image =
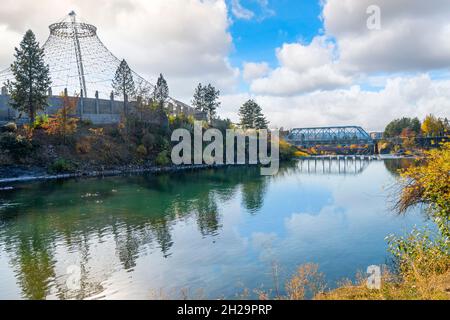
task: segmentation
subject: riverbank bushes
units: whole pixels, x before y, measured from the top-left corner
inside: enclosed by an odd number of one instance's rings
[[[441,149],[433,150],[426,152],[426,159],[423,165],[411,167],[402,173],[402,192],[396,206],[399,212],[403,213],[413,206],[420,204],[425,204],[427,212],[437,225],[442,235],[450,239],[450,143],[444,143]]]
[[[17,130],[8,129],[1,133],[0,134],[0,148],[2,156],[0,162],[3,161],[7,162],[10,161],[17,161],[21,162],[24,158],[31,154],[35,148],[32,142],[23,135],[17,133]],[[9,127],[12,128],[12,125]]]
[[[441,149],[426,152],[426,159],[419,166],[411,166],[402,172],[400,181],[401,191],[396,207],[397,211],[402,214],[407,212],[411,208],[419,205],[424,206],[427,214],[436,225],[438,231],[434,233],[428,230],[414,230],[407,236],[399,237],[392,235],[387,238],[389,245],[389,250],[394,260],[396,268],[394,275],[389,273],[385,273],[381,290],[369,290],[364,282],[357,285],[346,285],[327,294],[317,295],[318,299],[442,299],[450,299],[450,230],[449,226],[450,218],[450,143],[444,143]]]
[[[329,290],[325,286],[324,274],[320,272],[320,267],[315,264],[306,264],[299,267],[296,272],[285,284],[285,295],[270,295],[274,292],[256,291],[261,300],[303,300],[307,299],[320,300],[450,300],[450,264],[449,245],[447,240],[439,234],[433,234],[428,231],[413,230],[409,235],[402,237],[391,236],[387,238],[389,245],[389,250],[394,260],[394,270],[383,265],[381,277],[381,289],[369,289],[367,277],[363,272],[356,274],[356,283],[349,280],[343,280],[337,289]]]
[[[6,128],[0,134],[0,148],[4,151],[0,157],[0,165],[6,166],[21,165],[46,168],[49,173],[62,172],[78,172],[111,170],[118,166],[128,165],[133,166],[167,166],[171,164],[170,158],[172,145],[171,136],[173,131],[180,128],[186,129],[194,136],[194,118],[183,115],[167,117],[166,125],[156,125],[149,122],[139,115],[131,115],[116,125],[97,125],[84,121],[73,121],[69,116],[59,116],[51,119],[47,117],[37,117],[35,124],[16,127],[12,131]],[[215,128],[220,130],[224,137],[225,144],[226,129],[235,129],[230,120],[214,119],[212,126],[203,121],[203,129]],[[293,159],[297,149],[282,140],[280,144],[280,160],[288,160]],[[62,158],[74,165],[55,169]],[[55,122],[65,122],[56,126]],[[207,143],[203,142],[205,148]]]
[[[449,234],[450,204],[450,143],[444,143],[441,149],[427,152],[425,161],[416,166],[410,166],[401,173],[400,182],[400,190],[396,207],[399,214],[404,214],[411,208],[419,205],[425,207],[427,215],[437,226],[436,231],[414,229],[406,236],[389,235],[386,239],[389,245],[389,252],[393,262],[391,268],[384,267],[381,277],[381,289],[370,289],[367,284],[367,276],[362,273],[358,275],[355,283],[351,281],[345,281],[335,290],[326,290],[323,284],[323,276],[319,271],[319,266],[308,264],[300,267],[297,272],[285,285],[286,295],[272,297],[266,293],[259,293],[260,299],[276,299],[301,300],[308,298],[308,294],[316,300],[450,300],[450,238]]]
[[[334,290],[316,295],[315,299],[320,300],[450,300],[450,258],[447,245],[440,239],[432,239],[427,231],[414,230],[409,236],[399,238],[393,237],[389,239],[390,243],[390,249],[393,254],[395,264],[397,268],[390,272],[386,267],[382,275],[381,282],[381,287],[379,290],[369,289],[367,285],[367,279],[361,276],[356,283],[348,282]]]
[[[288,143],[283,139],[280,139],[279,149],[280,151],[280,160],[283,161],[291,160],[297,156],[303,156],[303,154],[298,153],[298,149],[292,145]]]

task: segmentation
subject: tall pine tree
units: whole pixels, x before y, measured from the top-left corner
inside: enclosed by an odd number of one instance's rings
[[[20,44],[20,48],[15,48],[15,61],[11,66],[11,70],[14,76],[14,80],[8,83],[8,87],[11,95],[11,100],[10,105],[14,108],[22,112],[26,112],[29,117],[30,124],[34,123],[37,111],[43,110],[48,106],[47,97],[48,90],[51,84],[49,72],[49,66],[44,63],[44,52],[40,47],[33,32],[28,30]]]
[[[119,67],[117,68],[116,73],[113,80],[112,85],[115,94],[123,97],[123,111],[127,116],[128,112],[127,104],[128,99],[134,95],[136,91],[136,86],[133,77],[133,73],[124,58],[120,63]]]
[[[200,82],[195,90],[192,102],[192,104],[196,110],[201,111],[203,112],[206,108],[205,107],[205,92],[204,88]]]
[[[217,109],[221,104],[218,99],[219,99],[220,95],[220,91],[215,89],[211,84],[207,84],[209,85],[204,88],[205,94],[205,98],[204,96],[205,104],[205,110],[204,110],[207,114],[209,122],[212,123],[212,122],[215,118],[216,117]]]
[[[158,77],[157,83],[154,89],[153,95],[153,99],[155,103],[157,103],[160,108],[163,108],[165,104],[169,97],[169,88],[167,82],[164,78],[162,74],[160,74],[159,79]]]
[[[239,110],[240,122],[242,129],[267,129],[268,125],[268,122],[263,114],[260,106],[253,100],[249,100],[243,104]]]
[[[254,120],[253,113],[254,105],[256,104],[253,100],[249,100],[243,104],[240,108],[239,110],[240,124],[243,130],[244,129],[253,129],[254,127]]]
[[[132,97],[135,94],[136,88],[132,72],[126,61],[122,60],[117,70],[116,71],[115,76],[112,82],[112,86],[116,95],[123,97],[124,101],[124,112],[126,116],[128,113],[127,102],[128,98]]]
[[[253,111],[254,117],[254,128],[258,130],[265,129],[267,129],[269,124],[262,112],[262,110],[259,104],[255,103],[255,107]]]
[[[215,89],[211,84],[204,86],[200,83],[195,90],[193,98],[192,103],[196,110],[206,113],[209,122],[212,123],[216,116],[217,109],[221,104],[219,100],[220,95],[220,91]]]

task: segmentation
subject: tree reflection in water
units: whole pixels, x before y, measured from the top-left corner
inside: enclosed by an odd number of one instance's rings
[[[259,175],[259,170],[255,167],[243,171],[240,167],[202,172],[182,173],[157,176],[143,176],[21,184],[16,189],[0,193],[0,204],[15,202],[15,206],[2,206],[0,213],[0,242],[10,257],[10,263],[15,271],[16,277],[24,298],[31,299],[44,299],[52,295],[61,299],[90,297],[103,291],[102,282],[108,278],[108,274],[95,273],[89,266],[89,261],[96,258],[90,247],[96,238],[103,243],[111,235],[115,244],[115,254],[124,269],[129,271],[136,267],[136,261],[140,256],[144,247],[155,244],[166,258],[170,257],[173,244],[171,230],[176,222],[193,216],[197,223],[199,231],[203,237],[214,237],[218,235],[222,226],[218,201],[223,202],[234,198],[241,185],[246,208],[254,213],[261,207],[264,196],[265,182]],[[58,247],[67,248],[68,252],[77,254],[75,259],[71,258],[75,264],[81,266],[80,290],[76,294],[65,289],[67,277],[65,268],[58,267],[57,263],[62,253],[58,251]]]
[[[405,169],[415,164],[416,160],[409,158],[401,158],[397,159],[394,159],[387,161],[384,162],[386,169],[390,172],[392,176],[397,177],[400,175],[401,170]]]
[[[258,167],[232,168],[151,176],[137,176],[20,184],[13,190],[0,192],[0,251],[6,254],[24,298],[31,299],[59,298],[64,299],[93,297],[105,291],[105,283],[117,269],[114,263],[116,257],[125,273],[132,271],[138,266],[137,260],[151,251],[159,251],[164,259],[171,258],[173,244],[173,229],[179,221],[195,220],[196,227],[203,238],[219,236],[222,226],[221,206],[235,199],[240,199],[246,212],[253,215],[257,214],[263,206],[266,193],[272,180],[300,172],[296,162],[281,167],[278,175],[273,177],[262,177]],[[79,265],[81,269],[80,290],[72,291],[67,290],[67,265]],[[387,169],[393,172],[394,165],[386,164]]]

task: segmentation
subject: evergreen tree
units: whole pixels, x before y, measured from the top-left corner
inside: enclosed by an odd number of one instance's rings
[[[164,78],[162,74],[161,73],[157,81],[156,87],[154,88],[153,97],[154,102],[157,103],[160,108],[163,108],[166,102],[169,97],[169,90],[167,82]]]
[[[112,85],[115,94],[123,97],[124,101],[124,114],[128,114],[127,106],[127,102],[128,98],[134,96],[136,89],[135,84],[132,72],[126,61],[122,60],[117,70],[116,71],[115,76],[113,80]]]
[[[393,121],[388,124],[385,130],[384,135],[386,138],[391,138],[401,136],[402,132],[406,129],[410,131],[415,135],[419,135],[421,132],[421,123],[419,119],[417,118],[404,118],[400,119],[397,119]]]
[[[47,97],[47,93],[51,83],[49,72],[49,66],[44,63],[44,53],[36,39],[34,33],[29,29],[20,44],[20,48],[15,48],[15,61],[11,66],[11,70],[14,76],[14,80],[8,83],[8,87],[11,95],[11,100],[10,105],[14,108],[22,112],[26,112],[29,116],[30,124],[34,123],[37,111],[43,110],[48,106]]]
[[[218,100],[220,96],[220,91],[216,90],[211,84],[204,86],[200,83],[195,90],[193,98],[192,103],[196,110],[201,111],[207,114],[208,119],[210,123],[216,118],[217,108],[222,104]]]
[[[261,107],[257,104],[255,105],[254,114],[254,125],[255,129],[261,130],[262,129],[267,129],[269,124],[262,112],[262,111]]]
[[[201,111],[205,111],[205,92],[204,88],[200,82],[195,90],[192,102],[192,104],[196,110]]]
[[[256,104],[253,100],[249,100],[243,104],[240,108],[239,110],[240,122],[242,128],[245,129],[250,129],[254,128],[254,120],[253,113],[254,105]]]
[[[203,110],[207,113],[208,119],[211,124],[212,122],[216,116],[217,109],[220,105],[221,104],[218,100],[220,96],[220,91],[216,90],[211,84],[208,84],[208,86],[204,88],[205,94],[204,92],[205,110]]]
[[[249,100],[242,105],[239,111],[240,121],[241,127],[244,129],[267,129],[268,125],[268,122],[263,114],[260,106],[253,100]]]

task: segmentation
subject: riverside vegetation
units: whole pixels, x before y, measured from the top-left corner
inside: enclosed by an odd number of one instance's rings
[[[129,116],[117,125],[111,125],[95,126],[86,121],[80,121],[76,118],[66,116],[67,112],[66,107],[62,107],[55,116],[38,116],[33,126],[18,126],[14,123],[10,123],[0,128],[0,166],[29,166],[42,168],[53,174],[110,170],[123,167],[163,167],[172,165],[170,158],[172,143],[170,139],[172,131],[179,128],[185,128],[193,132],[194,124],[194,118],[182,115],[167,117],[161,110],[162,117],[166,118],[167,126],[150,125],[137,117]],[[291,160],[297,150],[282,140],[280,147],[280,160]],[[234,127],[228,120],[214,119],[211,125],[204,121],[204,129],[212,127],[217,128],[222,131],[225,137],[225,130]]]
[[[194,118],[182,115],[169,116],[163,106],[168,98],[168,85],[161,74],[152,96],[138,114],[128,114],[124,98],[124,116],[119,124],[98,126],[73,116],[77,103],[77,97],[63,97],[63,104],[55,115],[36,114],[38,110],[43,110],[46,104],[45,94],[49,86],[48,67],[43,64],[43,57],[32,32],[27,32],[20,48],[16,50],[16,60],[12,69],[16,76],[17,81],[10,84],[14,108],[29,114],[30,123],[21,127],[12,122],[0,128],[0,166],[22,165],[42,167],[52,173],[59,173],[107,169],[119,166],[170,166],[170,137],[172,130],[180,128],[193,129]],[[261,292],[260,299],[303,299],[307,297],[318,299],[450,299],[450,234],[449,229],[450,207],[450,143],[444,143],[441,148],[426,152],[423,162],[402,172],[400,196],[396,206],[398,212],[403,214],[412,206],[423,205],[429,217],[436,223],[437,231],[415,230],[405,237],[387,237],[395,268],[384,272],[381,290],[368,290],[364,280],[356,284],[348,282],[334,291],[326,291],[323,282],[323,277],[317,265],[309,264],[299,267],[298,271],[286,285],[287,296]],[[221,105],[218,101],[220,93],[210,85],[205,86],[199,85],[195,91],[193,104],[198,110],[207,113],[207,119],[204,123],[204,128],[213,127],[222,131],[235,127],[230,121],[216,118],[216,109]],[[267,122],[257,102],[249,101],[240,108],[241,126],[247,129],[262,129],[267,127]],[[135,94],[134,84],[125,60],[117,72],[115,81],[117,94],[125,96]],[[287,160],[297,155],[305,155],[282,140],[280,147],[281,160]],[[439,127],[431,116],[422,125],[422,132],[438,132],[448,130],[448,122]],[[151,125],[146,116],[151,113],[160,116],[160,125]],[[413,121],[411,131],[420,130],[417,121]],[[31,55],[37,57],[34,62],[23,58]],[[30,86],[34,89],[27,93],[23,88]],[[410,131],[401,130],[408,136]]]
[[[29,123],[20,127],[11,122],[0,129],[0,166],[14,166],[21,165],[43,168],[50,173],[64,173],[97,171],[155,166],[162,167],[170,165],[171,135],[174,129],[185,128],[192,131],[194,118],[182,114],[175,116],[170,114],[166,108],[169,97],[169,86],[161,73],[152,93],[136,86],[131,69],[125,60],[121,62],[112,81],[113,93],[124,100],[122,121],[118,124],[96,126],[75,116],[77,112],[78,98],[62,94],[62,104],[54,116],[42,113],[47,105],[47,92],[51,85],[51,80],[48,67],[44,61],[44,54],[32,31],[28,30],[16,51],[15,60],[11,67],[15,80],[7,84],[11,93],[11,106],[20,112],[28,115]],[[200,83],[195,90],[192,103],[196,110],[205,114],[204,128],[216,128],[224,132],[235,127],[230,120],[223,120],[217,117],[217,110],[220,106],[220,92],[210,84],[204,86]],[[259,105],[250,99],[240,110],[241,121],[240,126],[246,129],[266,129],[268,124]],[[282,159],[291,159],[296,149],[284,143],[280,149]],[[142,101],[136,110],[130,110],[127,101],[131,98]]]
[[[358,282],[344,281],[340,287],[331,291],[326,291],[322,275],[319,271],[319,266],[312,264],[301,266],[291,280],[286,283],[287,296],[280,296],[275,298],[300,300],[309,296],[319,300],[403,300],[407,299],[422,300],[450,300],[450,143],[444,143],[441,148],[426,152],[426,158],[416,165],[402,171],[401,174],[399,195],[395,207],[396,211],[400,214],[406,214],[409,209],[418,205],[423,206],[427,215],[436,225],[437,231],[414,229],[407,235],[402,237],[388,236],[389,250],[393,263],[390,269],[386,267],[383,272],[381,289],[377,290],[369,289],[367,285],[367,277],[361,273],[357,276]],[[266,299],[270,298],[269,294],[262,292],[259,297]]]

